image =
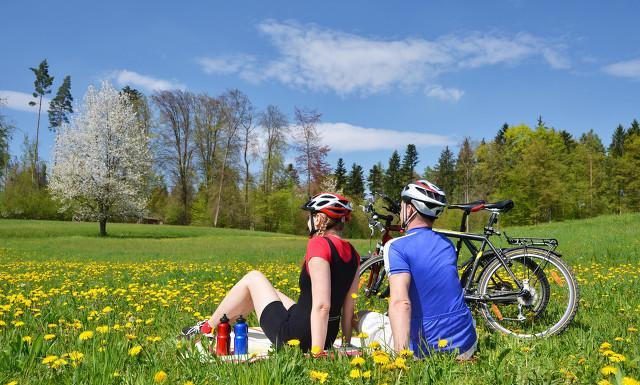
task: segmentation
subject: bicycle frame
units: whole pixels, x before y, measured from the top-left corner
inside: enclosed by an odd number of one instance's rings
[[[510,268],[503,251],[493,245],[489,239],[493,235],[500,235],[493,227],[497,222],[499,213],[493,210],[483,234],[478,234],[465,232],[466,228],[466,222],[469,212],[464,212],[461,225],[461,231],[446,230],[434,228],[433,231],[458,240],[456,250],[458,259],[462,243],[472,252],[472,257],[459,268],[464,271],[469,268],[469,264],[473,263],[466,282],[462,282],[465,300],[475,302],[494,302],[502,300],[513,301],[524,292],[524,287]],[[473,283],[479,267],[480,259],[487,247],[491,250],[517,286],[517,290],[491,295],[479,296],[473,292]],[[383,215],[376,212],[371,204],[363,209],[371,214],[370,225],[372,232],[376,228],[381,229],[382,237],[376,248],[376,255],[378,255],[381,247],[392,238],[391,232],[402,232],[402,228],[398,225],[393,225],[393,215]],[[373,279],[376,279],[376,287],[383,283],[384,275],[374,278],[373,274],[369,278],[369,288]],[[480,248],[476,247],[473,242],[481,242]],[[384,220],[383,226],[378,219]],[[375,287],[375,292],[380,288]]]

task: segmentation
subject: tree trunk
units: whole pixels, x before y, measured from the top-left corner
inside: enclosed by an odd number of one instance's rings
[[[105,237],[103,236],[107,236],[106,227],[107,221],[106,217],[105,219],[101,219],[99,222],[100,230],[100,236]]]
[[[36,133],[35,151],[34,156],[32,175],[32,178],[34,182],[39,184],[39,175],[38,168],[38,157],[39,135],[39,129],[41,114],[42,98],[44,97],[40,94],[39,102],[39,106],[37,122]]]
[[[220,173],[220,177],[219,188],[218,192],[216,208],[214,218],[214,227],[217,227],[219,212],[221,201],[222,189],[223,191],[224,176],[228,154],[228,148],[230,144],[231,143],[227,143],[227,147],[225,150],[225,154],[223,160],[222,167]]]

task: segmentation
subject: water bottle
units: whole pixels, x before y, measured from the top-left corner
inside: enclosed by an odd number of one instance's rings
[[[235,355],[248,354],[248,326],[245,319],[241,316],[236,320],[236,324],[234,326],[234,333],[235,335],[234,342]]]
[[[216,347],[216,355],[220,356],[229,355],[230,351],[230,327],[229,320],[226,314],[224,314],[217,328]]]

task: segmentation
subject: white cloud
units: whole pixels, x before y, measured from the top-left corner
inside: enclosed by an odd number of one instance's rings
[[[460,100],[464,94],[464,91],[456,88],[445,88],[438,85],[426,87],[425,90],[425,94],[426,96],[444,101],[456,102]]]
[[[539,56],[552,68],[569,68],[569,61],[564,52],[564,47],[526,33],[507,36],[494,33],[472,33],[466,36],[447,35],[431,40],[416,38],[408,38],[395,40],[370,38],[319,27],[315,25],[304,25],[288,22],[266,21],[258,25],[258,29],[277,49],[277,57],[270,61],[258,63],[255,57],[243,54],[199,59],[199,63],[206,73],[238,73],[241,77],[253,80],[265,80],[272,79],[293,87],[317,90],[330,90],[342,95],[351,93],[372,94],[394,88],[411,89],[428,85],[442,73],[499,64],[514,64],[531,57]]]
[[[161,79],[156,78],[149,76],[140,74],[136,72],[127,70],[120,70],[112,73],[112,76],[120,86],[128,85],[144,89],[148,91],[160,91],[178,89],[183,89],[187,88],[183,84]]]
[[[414,144],[418,147],[425,147],[451,145],[456,143],[450,138],[445,136],[413,131],[400,131],[388,129],[372,128],[367,128],[340,122],[334,123],[319,123],[318,128],[322,136],[323,143],[331,147],[331,149],[340,152],[355,151],[387,150],[404,148],[408,144]]]
[[[200,65],[205,73],[210,74],[222,74],[243,73],[248,70],[252,69],[255,60],[251,55],[238,54],[236,55],[229,55],[213,58],[203,57],[196,60]]]
[[[38,113],[38,105],[34,106],[29,106],[29,101],[34,101],[38,102],[38,100],[34,98],[32,94],[22,92],[7,90],[0,90],[0,99],[2,99],[2,106],[14,110]],[[50,99],[47,98],[43,98],[42,109],[43,114],[48,110],[49,106]]]
[[[603,70],[606,73],[610,75],[622,77],[626,77],[640,79],[640,58],[614,63],[604,67]]]

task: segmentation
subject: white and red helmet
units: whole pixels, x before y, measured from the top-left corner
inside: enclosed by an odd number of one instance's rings
[[[322,212],[334,220],[345,222],[349,220],[353,209],[348,199],[336,193],[323,192],[313,197],[301,207],[304,210],[310,211],[312,213]]]
[[[436,218],[442,213],[447,205],[446,196],[444,192],[434,184],[424,179],[420,179],[410,183],[405,186],[401,194],[402,200],[413,205],[421,214],[429,217]]]

